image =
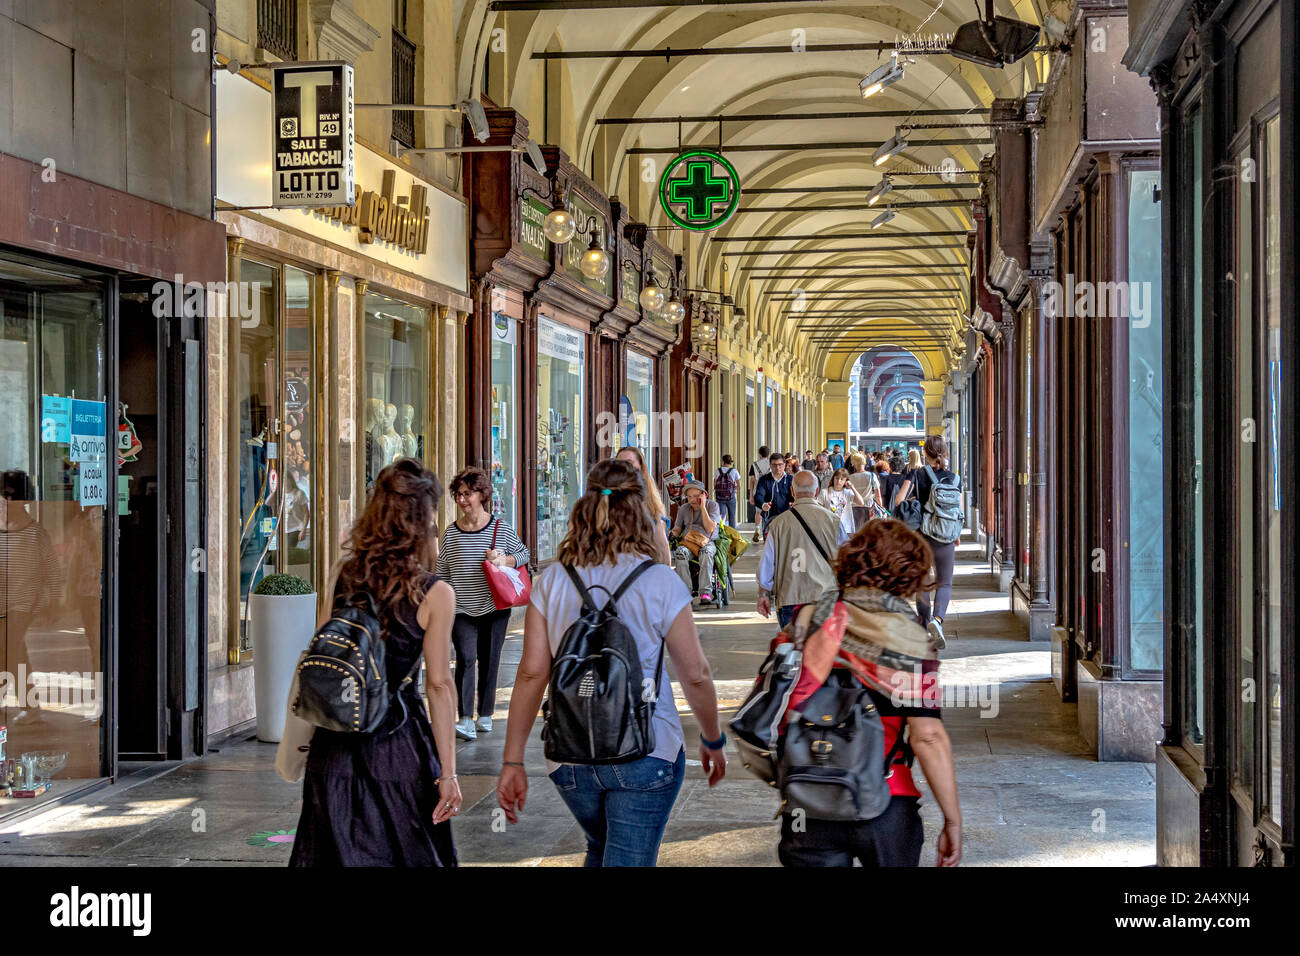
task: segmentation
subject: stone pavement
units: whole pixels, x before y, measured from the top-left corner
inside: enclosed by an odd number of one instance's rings
[[[964,865],[1153,865],[1155,861],[1154,764],[1096,762],[1076,730],[1075,705],[1061,705],[1051,681],[1049,651],[1027,642],[1024,627],[1011,612],[976,544],[960,545],[943,661],[944,719],[953,743],[965,829]],[[299,786],[286,784],[273,773],[274,745],[239,739],[221,743],[219,751],[189,763],[146,768],[82,800],[0,827],[0,865],[85,866],[284,865],[301,804]],[[495,771],[499,769],[510,688],[522,645],[522,631],[509,634],[503,657],[496,730],[472,742],[457,742],[457,769],[466,803],[453,828],[462,865],[580,866],[586,842],[546,776],[536,724],[525,758],[532,788],[518,825],[510,826],[495,812]],[[777,795],[744,771],[732,750],[727,778],[712,790],[703,779],[696,748],[688,747],[688,775],[668,824],[659,859],[661,866],[777,865]],[[697,612],[701,637],[712,666],[725,722],[746,695],[776,626],[754,613],[756,546],[735,567],[736,600],[729,608]],[[932,865],[940,815],[927,792],[921,807],[927,835],[921,864]],[[694,741],[699,730],[682,703],[686,740]]]

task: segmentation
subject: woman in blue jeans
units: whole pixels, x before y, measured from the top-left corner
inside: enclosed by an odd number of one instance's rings
[[[551,663],[566,631],[580,616],[583,599],[564,569],[572,566],[598,606],[641,564],[656,555],[655,530],[646,503],[642,479],[633,465],[616,459],[598,462],[587,475],[587,491],[574,505],[557,560],[535,581],[525,623],[524,647],[511,699],[497,800],[511,823],[517,822],[528,792],[524,750],[550,678]],[[586,866],[654,866],[668,817],[685,777],[685,740],[666,667],[662,670],[653,715],[654,751],[629,763],[597,765],[547,763],[547,773],[587,838]],[[654,674],[663,645],[701,731],[698,753],[711,787],[724,778],[726,762],[712,675],[692,617],[690,592],[672,569],[658,563],[642,572],[617,601],[619,618],[634,636],[643,674]]]

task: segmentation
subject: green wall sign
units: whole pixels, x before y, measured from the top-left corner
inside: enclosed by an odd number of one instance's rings
[[[639,309],[639,297],[642,285],[642,271],[634,267],[624,266],[621,272],[621,282],[620,299],[622,304],[633,310]]]
[[[545,218],[552,210],[544,203],[527,195],[520,198],[520,227],[519,244],[522,251],[532,257],[545,261],[549,258],[549,241],[546,237],[543,230]]]
[[[739,175],[732,164],[717,152],[700,149],[680,154],[669,163],[660,178],[659,191],[661,204],[667,216],[680,227],[696,231],[712,230],[726,222],[736,210],[741,192]]]

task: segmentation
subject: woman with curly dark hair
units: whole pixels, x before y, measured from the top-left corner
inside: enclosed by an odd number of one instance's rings
[[[714,683],[692,616],[690,591],[672,569],[654,561],[658,548],[641,478],[633,463],[614,459],[597,462],[586,476],[586,492],[574,505],[557,560],[536,580],[526,618],[523,653],[511,699],[502,768],[497,786],[498,804],[514,824],[529,792],[524,750],[549,681],[554,657],[567,630],[584,614],[583,597],[568,571],[576,573],[594,604],[602,607],[626,582],[627,588],[617,599],[618,617],[634,638],[643,674],[655,674],[665,650],[701,732],[698,754],[711,787],[725,776],[725,738],[720,729]],[[644,689],[652,701],[653,752],[639,759],[612,765],[547,763],[547,773],[587,837],[586,866],[654,866],[667,820],[682,784],[686,765],[686,743],[667,669],[661,669],[659,687]]]
[[[909,601],[932,587],[930,547],[921,536],[896,519],[869,520],[839,551],[835,569],[841,590],[799,610],[783,636],[802,648],[803,670],[790,699],[790,711],[796,710],[825,683],[833,667],[847,666],[866,689],[879,712],[884,729],[884,753],[893,753],[901,735],[905,735],[887,776],[892,801],[882,814],[864,823],[803,819],[797,827],[791,813],[784,813],[779,858],[785,866],[851,866],[856,858],[864,866],[918,866],[924,838],[919,809],[920,794],[910,770],[913,756],[919,760],[930,788],[945,818],[937,843],[938,866],[956,866],[961,858],[962,824],[951,747],[941,719],[938,652],[917,620]]]
[[[345,557],[334,573],[333,602],[347,602],[358,596],[373,598],[382,623],[388,686],[397,697],[381,727],[371,734],[343,733],[317,728],[312,737],[304,775],[303,805],[290,860],[290,866],[456,866],[457,860],[449,822],[463,803],[455,771],[454,726],[455,695],[448,663],[455,598],[451,587],[427,569],[437,561],[437,514],[443,491],[437,477],[409,457],[384,467],[376,478],[364,511],[352,529]],[[412,678],[421,656],[426,667],[427,715]],[[322,625],[333,611],[327,606],[320,618]]]
[[[455,675],[457,691],[457,736],[469,740],[476,739],[478,732],[491,733],[496,702],[496,687],[502,650],[511,613],[509,609],[497,610],[483,567],[485,560],[502,567],[524,567],[531,554],[511,526],[489,512],[492,490],[488,474],[478,467],[467,467],[451,478],[450,493],[461,513],[443,534],[436,571],[455,589],[456,607],[452,638],[456,654]],[[477,722],[473,721],[476,688],[478,697]]]

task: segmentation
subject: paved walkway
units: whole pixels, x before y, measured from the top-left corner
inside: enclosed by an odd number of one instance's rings
[[[1155,861],[1154,764],[1098,763],[1076,731],[1074,705],[1061,705],[1051,682],[1049,650],[1030,644],[975,544],[960,546],[943,668],[946,725],[953,742],[964,820],[966,865],[1153,865]],[[78,801],[0,828],[0,866],[284,865],[301,804],[299,786],[282,783],[272,769],[274,746],[238,739],[202,759],[170,768],[156,767]],[[496,732],[457,745],[457,765],[466,807],[453,826],[462,865],[580,865],[585,840],[548,780],[535,727],[526,760],[532,786],[519,825],[509,826],[496,811],[494,775],[500,764],[507,703],[523,636],[517,629],[506,639]],[[664,835],[660,866],[777,865],[777,797],[771,789],[745,772],[733,755],[726,780],[712,791],[704,781],[694,747],[688,749],[688,775]],[[754,613],[756,547],[735,566],[737,600],[729,608],[698,613],[701,636],[712,665],[725,720],[746,694],[776,627]],[[932,865],[940,815],[927,793],[922,805],[927,833],[922,865]],[[694,741],[698,730],[688,712],[683,714],[687,740]]]

